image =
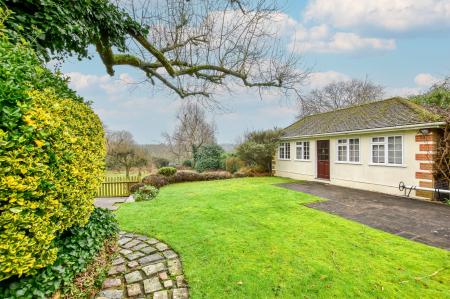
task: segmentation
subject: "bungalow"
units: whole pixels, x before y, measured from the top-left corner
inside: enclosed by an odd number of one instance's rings
[[[403,181],[408,185],[435,188],[437,180],[433,175],[433,154],[436,142],[441,135],[444,123],[440,118],[423,107],[401,98],[393,98],[385,100],[359,105],[334,111],[307,116],[285,128],[274,159],[274,174],[278,176],[311,181],[323,181],[337,185],[397,195],[402,195],[398,188],[399,182]],[[412,196],[422,198],[432,198],[431,192],[417,190]]]

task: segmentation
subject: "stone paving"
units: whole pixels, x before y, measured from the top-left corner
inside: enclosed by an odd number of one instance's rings
[[[141,298],[166,299],[185,299],[189,298],[188,289],[182,270],[182,266],[180,261],[178,255],[165,244],[155,239],[131,233],[121,232],[118,243],[119,245],[119,254],[113,261],[107,277],[104,282],[101,290],[95,298],[102,299]]]

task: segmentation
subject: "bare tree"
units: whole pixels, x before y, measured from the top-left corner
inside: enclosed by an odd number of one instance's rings
[[[207,0],[197,1],[175,0],[118,0],[117,5],[125,11],[144,28],[148,28],[149,34],[145,36],[129,29],[129,53],[116,53],[109,45],[107,35],[105,40],[95,45],[109,75],[114,75],[114,66],[127,65],[140,69],[145,73],[147,81],[154,85],[167,88],[181,97],[196,96],[211,103],[213,93],[225,90],[236,85],[256,88],[261,90],[275,87],[285,95],[297,95],[302,82],[308,73],[300,68],[298,56],[287,52],[285,44],[279,38],[275,29],[276,17],[279,13],[276,0],[259,0],[255,1],[239,0]]]
[[[212,122],[208,122],[206,118],[205,111],[200,107],[198,103],[186,102],[179,110],[176,116],[177,122],[177,126],[172,134],[164,133],[163,136],[172,153],[176,156],[179,163],[183,159],[188,159],[195,158],[195,154],[200,147],[205,144],[211,144],[215,143],[215,124]]]
[[[384,88],[366,79],[362,80],[353,79],[349,81],[343,81],[333,82],[320,89],[313,89],[306,97],[299,97],[299,110],[298,119],[308,115],[331,111],[341,108],[370,102],[378,100],[382,98],[384,94]]]
[[[126,177],[128,178],[131,167],[140,167],[145,166],[148,162],[147,158],[144,151],[135,142],[131,133],[127,131],[110,131],[106,133],[107,145],[107,154],[106,161],[108,167],[117,167],[124,168],[126,173]]]

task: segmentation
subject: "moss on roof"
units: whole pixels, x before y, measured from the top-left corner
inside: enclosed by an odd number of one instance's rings
[[[327,133],[333,133],[390,127],[428,123],[440,121],[442,119],[437,115],[432,113],[425,108],[406,99],[397,97],[380,101],[363,104],[340,109],[333,111],[307,116],[294,123],[283,130],[285,137],[322,134]]]

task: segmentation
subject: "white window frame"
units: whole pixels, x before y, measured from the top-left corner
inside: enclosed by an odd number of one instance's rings
[[[282,142],[279,144],[278,151],[278,159],[281,160],[290,160],[290,142]],[[281,154],[281,150],[283,148],[284,155],[282,158]]]
[[[336,141],[336,156],[335,163],[350,164],[355,164],[359,165],[362,164],[361,161],[361,138],[357,137],[353,137],[355,138],[338,138]],[[358,140],[358,161],[350,161],[350,140]],[[345,145],[346,149],[346,160],[339,160],[339,147]],[[339,144],[340,139],[341,140],[345,140],[347,142],[344,144]]]
[[[403,135],[399,135],[395,134],[397,135],[379,135],[370,137],[370,160],[369,165],[376,166],[382,166],[401,167],[405,167],[405,156],[404,149],[405,139]],[[401,151],[402,159],[401,164],[395,163],[389,163],[389,159],[388,140],[391,137],[400,137],[401,139]],[[377,163],[373,162],[373,145],[384,145],[384,163]],[[384,142],[373,142],[373,138],[384,138]]]
[[[298,161],[310,161],[311,157],[311,148],[310,141],[297,141],[295,144],[295,160]],[[305,158],[305,146],[306,144],[308,149],[307,154],[307,158]],[[301,159],[297,158],[298,151],[300,148],[300,155]]]

